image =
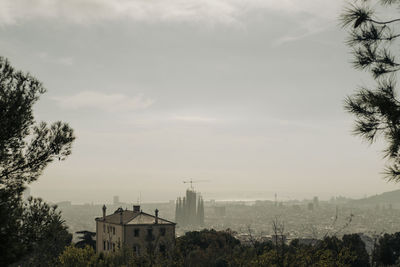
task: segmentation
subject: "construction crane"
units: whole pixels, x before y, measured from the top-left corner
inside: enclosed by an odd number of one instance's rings
[[[190,187],[193,191],[194,190],[193,185],[193,183],[204,182],[209,182],[209,180],[195,180],[192,179],[188,180],[182,182],[186,184],[187,183],[191,184],[190,185]]]

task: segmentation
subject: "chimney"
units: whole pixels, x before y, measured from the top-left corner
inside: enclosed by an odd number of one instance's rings
[[[155,211],[155,224],[158,224],[158,214],[159,210],[157,208]]]
[[[106,207],[104,204],[102,208],[103,214],[103,220],[105,220],[106,214]]]
[[[140,205],[133,205],[133,211],[136,212],[140,212]]]

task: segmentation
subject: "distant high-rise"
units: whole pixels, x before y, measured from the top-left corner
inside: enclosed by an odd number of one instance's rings
[[[197,214],[197,224],[201,226],[205,225],[204,224],[204,202],[201,196],[200,195],[198,199]]]
[[[319,206],[319,199],[316,195],[313,199],[313,203],[315,208],[318,208]]]
[[[308,202],[307,208],[308,206],[308,210],[313,211],[314,209],[314,204],[310,202],[309,204]]]
[[[201,196],[193,190],[189,189],[186,192],[186,197],[178,197],[176,201],[175,219],[179,226],[200,226],[204,225],[204,202]]]

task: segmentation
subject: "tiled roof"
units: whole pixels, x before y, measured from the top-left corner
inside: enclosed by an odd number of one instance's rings
[[[145,213],[141,212],[136,216],[134,217],[127,223],[125,223],[129,225],[136,224],[155,224],[155,216]],[[159,217],[158,220],[158,224],[174,224],[174,223],[167,220],[163,219]]]
[[[133,218],[139,214],[139,212],[134,212],[129,210],[125,210],[123,211],[122,212],[122,220],[123,224],[125,224],[131,220]],[[106,216],[105,219],[106,222],[111,223],[120,224],[120,217],[121,212],[116,212],[114,213]],[[102,219],[101,217],[100,219]]]
[[[141,211],[139,212],[135,212],[130,210],[126,210],[118,209],[117,211],[112,214],[105,217],[105,222],[110,223],[116,224],[120,224],[121,212],[122,214],[122,222],[124,225],[141,224],[155,224],[155,216],[145,213]],[[158,224],[176,224],[174,223],[169,221],[161,218],[159,216],[158,220]],[[99,217],[101,218],[97,218],[97,220],[103,220],[103,218]]]

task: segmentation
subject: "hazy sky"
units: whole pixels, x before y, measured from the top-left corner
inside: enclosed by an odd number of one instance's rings
[[[32,192],[50,201],[96,202],[111,201],[113,195],[119,195],[122,201],[135,201],[141,192],[143,201],[168,200],[184,193],[187,186],[181,181],[188,178],[210,180],[195,186],[207,198],[241,198],[255,191],[258,197],[271,197],[273,191],[283,198],[339,195],[362,196],[400,188],[382,179],[383,162],[379,144],[369,146],[351,134],[353,117],[343,111],[343,99],[359,85],[370,85],[368,76],[351,69],[349,49],[344,45],[345,35],[337,19],[343,7],[343,1],[320,0],[49,0],[0,0],[0,53],[9,59],[16,68],[31,72],[43,82],[48,91],[35,106],[36,120],[69,122],[77,136],[72,155],[66,162],[54,162],[32,187]]]

